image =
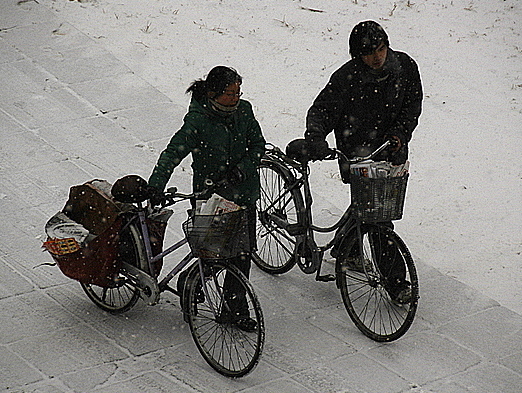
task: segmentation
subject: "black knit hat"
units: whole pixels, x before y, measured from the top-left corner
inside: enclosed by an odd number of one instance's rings
[[[370,20],[361,22],[354,27],[350,35],[349,42],[349,47],[350,55],[354,58],[365,55],[368,55],[375,51],[382,41],[387,46],[389,46],[388,36],[382,27],[376,22]]]

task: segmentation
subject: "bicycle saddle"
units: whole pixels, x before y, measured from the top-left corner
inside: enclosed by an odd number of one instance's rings
[[[303,164],[309,162],[310,158],[308,150],[307,143],[305,139],[295,139],[289,143],[286,147],[286,155],[291,158]]]
[[[116,201],[126,203],[137,203],[145,201],[149,198],[149,189],[147,181],[137,175],[127,175],[117,180],[112,187],[111,192],[112,195]]]

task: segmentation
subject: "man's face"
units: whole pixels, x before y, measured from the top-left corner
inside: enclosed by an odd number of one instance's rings
[[[362,56],[363,62],[371,68],[375,70],[379,70],[383,67],[386,60],[388,47],[386,46],[384,42],[381,42],[374,52],[370,54]]]

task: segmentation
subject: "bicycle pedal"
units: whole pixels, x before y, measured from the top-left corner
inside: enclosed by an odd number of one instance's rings
[[[326,282],[335,281],[336,278],[335,275],[331,274],[325,274],[327,275],[322,275],[316,276],[316,281]]]

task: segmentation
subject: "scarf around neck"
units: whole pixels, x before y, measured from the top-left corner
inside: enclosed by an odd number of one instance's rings
[[[236,111],[239,105],[239,99],[237,102],[234,106],[225,106],[220,104],[214,100],[213,99],[209,99],[209,103],[211,104],[212,109],[216,112],[221,115],[226,116],[230,115]]]

